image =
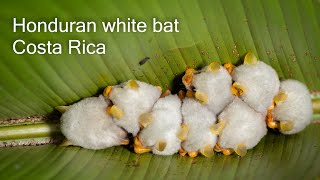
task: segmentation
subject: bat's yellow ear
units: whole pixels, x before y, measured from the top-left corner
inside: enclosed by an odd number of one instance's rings
[[[181,127],[180,131],[178,132],[177,137],[182,141],[186,140],[188,134],[189,128],[190,127],[186,124],[182,124]]]
[[[136,90],[139,88],[139,84],[134,80],[129,80],[126,85],[125,87]]]
[[[211,145],[207,144],[204,148],[202,148],[200,152],[201,152],[201,154],[208,158],[209,158],[213,157],[214,153],[213,148]]]
[[[108,106],[107,109],[107,113],[113,117],[117,119],[121,119],[123,117],[124,113],[123,111],[116,106],[114,105],[110,106]]]
[[[213,125],[210,127],[210,131],[214,134],[217,135],[221,134],[222,131],[225,126],[225,122],[223,121],[219,121],[218,123]]]
[[[201,102],[203,104],[207,104],[208,102],[208,98],[207,94],[204,93],[200,91],[196,91],[195,94],[195,98]]]
[[[287,98],[287,94],[285,92],[281,92],[279,93],[274,97],[274,101],[276,105],[277,105],[282,102],[286,100]]]
[[[208,67],[207,71],[215,72],[219,70],[220,68],[220,63],[218,62],[212,62]]]
[[[155,147],[156,147],[157,150],[161,152],[162,151],[164,151],[167,145],[166,141],[162,140],[158,142],[157,142]]]
[[[145,113],[141,115],[140,115],[139,119],[140,127],[145,128],[150,124],[153,122],[154,118],[152,114],[153,113]]]
[[[247,153],[247,149],[245,144],[241,144],[237,145],[237,146],[235,150],[235,153],[240,156],[242,157],[246,155]]]
[[[245,55],[244,62],[244,64],[251,64],[252,65],[257,63],[258,62],[257,58],[253,53],[249,52]]]
[[[280,129],[282,132],[286,132],[291,131],[294,127],[294,123],[291,121],[281,121],[280,124]]]

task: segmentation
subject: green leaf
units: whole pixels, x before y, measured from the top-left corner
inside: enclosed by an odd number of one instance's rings
[[[229,0],[225,1],[209,0],[193,1],[195,0],[181,1],[124,1],[118,2],[98,0],[94,2],[79,1],[52,1],[44,2],[36,0],[25,2],[14,0],[3,3],[0,9],[1,25],[0,52],[1,56],[0,73],[1,77],[6,77],[0,79],[0,120],[17,117],[39,114],[46,114],[52,112],[54,107],[60,105],[71,104],[80,99],[97,94],[105,86],[119,83],[129,79],[137,79],[165,87],[172,88],[174,78],[183,73],[187,66],[201,67],[213,61],[240,63],[240,59],[246,52],[251,51],[257,54],[258,58],[273,66],[281,78],[294,78],[306,83],[312,91],[320,89],[320,39],[319,14],[320,6],[318,1],[279,1],[275,0],[265,1],[244,0],[240,1]],[[22,16],[28,21],[52,21],[56,16],[61,21],[95,21],[98,25],[96,33],[13,33],[13,20],[15,16],[20,23]],[[49,41],[62,43],[64,50],[62,55],[15,55],[12,49],[12,43],[19,38],[29,42],[45,42]],[[125,21],[128,17],[148,23],[148,30],[144,33],[104,33],[101,26],[101,21],[114,21],[118,17]],[[103,42],[107,44],[107,51],[105,55],[68,55],[67,50],[67,42],[71,39],[85,40],[89,42]],[[180,21],[179,33],[152,33],[152,21],[154,17],[162,21],[171,21],[176,18]],[[144,65],[139,65],[140,60],[146,57],[151,57]]]
[[[129,79],[137,79],[171,89],[182,87],[178,78],[188,66],[199,68],[215,60],[223,63],[230,62],[237,64],[241,64],[241,57],[249,51],[254,52],[258,58],[274,67],[280,78],[293,78],[304,82],[312,92],[320,91],[320,2],[316,0],[267,0],[263,1],[249,0],[195,0],[179,1],[165,0],[113,1],[109,0],[83,1],[70,0],[42,1],[38,0],[24,1],[13,0],[1,2],[0,13],[0,121],[34,115],[45,115],[53,112],[55,106],[71,104],[85,97],[96,95],[106,86],[120,83]],[[320,160],[319,121],[315,122],[300,134],[289,136],[269,133],[258,146],[248,152],[248,155],[242,158],[217,155],[212,159],[170,156],[166,157],[147,154],[139,156],[122,147],[117,147],[99,151],[92,151],[74,147],[59,147],[52,145],[29,147],[0,148],[0,177],[25,179],[25,177],[36,178],[82,178],[133,178],[137,179],[166,178],[192,178],[255,179],[260,178],[267,179],[313,179],[320,176],[319,165]],[[36,21],[51,21],[56,17],[63,21],[96,21],[99,30],[95,33],[31,33],[12,32],[13,17]],[[17,135],[19,128],[10,124],[1,125],[0,129],[13,134],[11,137],[22,144],[31,140],[46,143],[51,142],[51,138],[59,131],[53,123],[39,121],[28,123],[26,132]],[[12,43],[18,39],[36,43],[49,41],[63,43],[64,51],[63,55],[15,55],[12,49]],[[113,21],[118,17],[125,21],[128,17],[147,22],[149,29],[144,33],[104,33],[99,25],[100,21]],[[71,39],[87,40],[85,42],[102,42],[107,44],[107,51],[105,55],[79,55],[67,53],[67,42]],[[151,27],[152,17],[164,21],[179,19],[179,33],[152,33]],[[314,93],[314,119],[319,120],[319,95]],[[139,62],[146,57],[151,58],[141,66]],[[0,134],[4,138],[10,137]]]
[[[9,178],[16,179],[23,179],[27,177],[31,179],[47,179],[51,178],[56,179],[110,179],[187,179],[284,179],[314,179],[319,175],[320,158],[319,154],[320,150],[320,126],[313,124],[304,131],[296,135],[288,136],[270,133],[252,150],[251,149],[245,157],[240,158],[234,155],[229,156],[225,156],[221,154],[215,154],[213,158],[207,158],[200,156],[193,159],[189,157],[179,157],[178,155],[168,156],[161,156],[153,155],[149,153],[140,155],[135,154],[123,147],[116,147],[97,151],[89,150],[77,147],[58,147],[54,145],[47,145],[36,147],[24,147],[4,148],[0,149],[0,176],[3,179]]]

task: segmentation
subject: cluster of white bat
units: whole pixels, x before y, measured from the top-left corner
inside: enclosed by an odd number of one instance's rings
[[[312,104],[309,92],[305,85],[295,80],[285,80],[280,82],[276,71],[270,66],[258,60],[251,52],[245,56],[244,63],[237,67],[231,64],[221,65],[215,62],[197,71],[193,69],[187,69],[182,79],[187,91],[180,91],[176,96],[167,91],[161,95],[162,91],[160,87],[134,80],[130,80],[115,86],[106,87],[102,96],[86,98],[68,107],[58,107],[63,113],[61,120],[61,129],[67,140],[65,144],[75,145],[90,149],[102,149],[118,145],[129,144],[128,132],[134,136],[133,148],[136,153],[152,152],[159,155],[171,155],[178,152],[182,155],[187,154],[191,157],[196,157],[199,152],[207,157],[213,156],[215,151],[228,155],[234,152],[240,156],[244,156],[248,150],[257,145],[267,132],[267,127],[278,130],[284,134],[293,134],[301,131],[309,124],[312,118]]]

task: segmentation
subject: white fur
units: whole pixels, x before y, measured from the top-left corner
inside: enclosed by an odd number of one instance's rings
[[[215,72],[206,71],[207,67],[205,67],[201,70],[199,74],[195,74],[194,77],[192,84],[195,88],[195,91],[200,91],[205,93],[208,97],[208,108],[216,114],[220,113],[232,100],[234,96],[233,96],[231,91],[232,79],[227,70],[223,67],[221,65],[219,70]]]
[[[178,152],[180,148],[180,144],[181,142],[177,135],[180,130],[182,120],[181,111],[181,101],[177,95],[170,95],[163,98],[161,98],[156,102],[152,111],[153,120],[151,124],[150,124],[139,133],[139,138],[142,144],[147,147],[151,147],[154,154],[163,155],[171,155]],[[164,151],[158,151],[155,147],[156,143],[160,141],[166,141],[167,145]]]
[[[113,87],[109,97],[112,102],[115,105],[124,112],[124,116],[120,119],[114,118],[114,122],[118,125],[123,128],[134,136],[138,133],[140,129],[139,124],[139,118],[141,114],[151,111],[154,104],[160,96],[162,92],[158,88],[154,86],[140,81],[135,81],[139,84],[139,88],[135,90],[129,88],[125,86],[127,82],[121,84]]]
[[[232,74],[232,77],[234,81],[246,87],[246,91],[240,98],[245,102],[252,108],[261,113],[265,116],[269,106],[272,104],[274,96],[278,94],[280,83],[278,76],[275,70],[270,66],[261,61],[258,61],[257,64],[252,65],[248,64],[244,64],[236,68],[235,69]]]
[[[111,117],[107,114],[106,109],[110,102],[102,96],[98,97],[86,98],[70,106],[68,110],[62,115],[61,120],[61,131],[65,136],[73,145],[77,145],[89,149],[102,149],[114,146],[120,145],[121,141],[126,138],[127,134],[124,130],[114,124]]]
[[[216,118],[215,114],[208,109],[207,106],[201,104],[201,103],[194,99],[189,98],[185,98],[182,105],[182,109],[183,123],[187,124],[189,127],[189,131],[187,137],[185,141],[183,141],[182,146],[187,152],[191,152],[198,151],[205,147],[207,145],[211,145],[213,148],[216,143],[217,139],[217,136],[210,131],[210,127],[216,122]]]
[[[250,149],[257,145],[260,140],[265,136],[267,132],[267,128],[265,122],[265,117],[255,111],[251,108],[239,98],[235,98],[232,103],[225,108],[218,118],[220,122],[221,121],[225,122],[225,126],[220,135],[218,141],[219,145],[223,148],[230,148],[234,149],[240,144],[244,143],[247,149]]]
[[[294,128],[290,131],[281,133],[288,134],[292,134],[297,133],[303,130],[311,121],[313,112],[312,107],[312,103],[310,94],[306,86],[300,82],[295,80],[286,80],[281,82],[280,88],[280,92],[285,92],[287,95],[287,99],[281,103],[277,104],[274,110],[274,116],[275,120],[282,121],[292,121],[294,124]]]

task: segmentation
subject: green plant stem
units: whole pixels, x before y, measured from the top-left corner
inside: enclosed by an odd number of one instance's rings
[[[43,137],[50,137],[56,134],[59,134],[60,132],[59,124],[47,123],[42,123],[38,124],[28,124],[8,126],[4,127],[0,127],[0,141],[10,140],[21,139],[25,139]]]

